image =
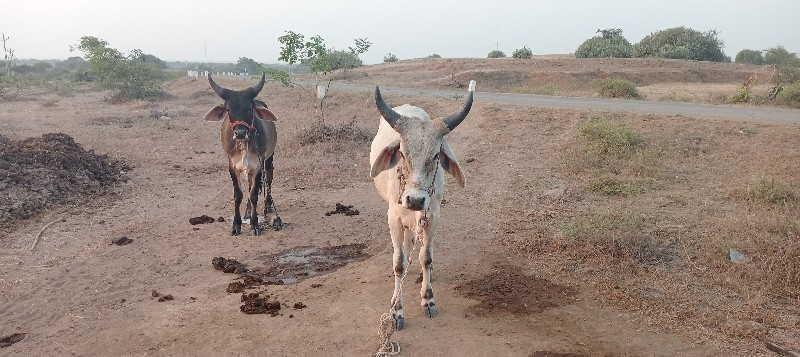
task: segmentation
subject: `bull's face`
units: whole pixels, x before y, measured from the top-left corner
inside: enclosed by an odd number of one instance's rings
[[[371,169],[372,178],[376,176],[383,171],[398,165],[398,171],[404,184],[403,191],[399,198],[399,204],[406,208],[417,211],[429,209],[440,166],[446,172],[455,177],[461,187],[465,186],[463,174],[453,152],[445,145],[443,137],[458,125],[466,116],[470,109],[472,102],[471,92],[466,104],[459,113],[446,117],[428,121],[417,118],[402,116],[390,108],[383,100],[378,89],[376,89],[376,102],[383,117],[398,133],[401,139],[391,144],[382,150]]]
[[[226,124],[230,126],[231,138],[241,142],[249,139],[255,130],[255,118],[266,120],[276,120],[274,115],[267,109],[265,103],[254,99],[264,87],[265,78],[263,74],[260,81],[254,86],[241,91],[237,91],[224,88],[218,85],[209,74],[208,80],[211,86],[218,96],[224,100],[224,104],[216,106],[205,115],[204,119],[208,121],[215,121],[227,118]]]

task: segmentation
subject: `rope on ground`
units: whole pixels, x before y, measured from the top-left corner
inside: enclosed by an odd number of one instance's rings
[[[395,304],[395,300],[402,297],[397,295],[392,301],[390,308],[390,312],[382,314],[379,323],[379,333],[381,344],[379,348],[374,355],[374,357],[384,357],[396,355],[400,353],[400,347],[398,342],[389,340],[396,329],[396,321],[392,314],[392,310]],[[412,258],[418,242],[422,239],[424,229],[428,223],[428,210],[426,210],[416,227],[415,231],[415,235],[413,239],[413,245],[408,257],[408,264],[404,270],[403,274],[400,280],[400,295],[402,295],[402,287],[404,280],[407,275],[413,260]]]

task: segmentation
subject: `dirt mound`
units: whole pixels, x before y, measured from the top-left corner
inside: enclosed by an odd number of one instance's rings
[[[124,179],[124,172],[131,169],[124,162],[85,150],[68,135],[61,133],[54,133],[17,141],[4,139],[0,141],[0,188],[4,193],[0,208],[0,227],[8,226],[13,220],[29,218],[47,207],[63,202],[76,195],[90,195],[104,193],[112,184]]]
[[[465,297],[481,301],[474,308],[478,313],[501,312],[519,315],[543,312],[547,309],[566,305],[572,303],[578,292],[575,288],[555,284],[545,279],[523,274],[516,267],[503,265],[494,268],[493,273],[483,278],[470,281],[456,287]]]

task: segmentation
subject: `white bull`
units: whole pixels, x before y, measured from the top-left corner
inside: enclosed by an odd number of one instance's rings
[[[456,157],[444,136],[461,123],[470,111],[474,94],[470,92],[463,108],[458,112],[446,117],[432,120],[423,109],[406,104],[392,109],[383,100],[380,91],[376,86],[376,104],[382,116],[378,131],[372,143],[370,156],[371,174],[378,191],[388,204],[388,223],[393,245],[393,264],[395,283],[391,309],[397,331],[403,329],[404,317],[401,283],[409,262],[412,240],[415,234],[421,235],[422,243],[419,254],[422,272],[421,301],[423,314],[432,319],[437,313],[430,281],[431,277],[434,235],[440,218],[440,208],[445,188],[444,172],[451,174],[462,188],[466,182]]]

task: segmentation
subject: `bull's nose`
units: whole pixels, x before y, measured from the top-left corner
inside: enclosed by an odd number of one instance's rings
[[[237,139],[243,139],[246,137],[247,131],[243,129],[238,129],[234,130],[234,137]]]
[[[406,196],[405,199],[406,207],[409,209],[418,211],[424,209],[425,203],[425,197],[418,197]]]

